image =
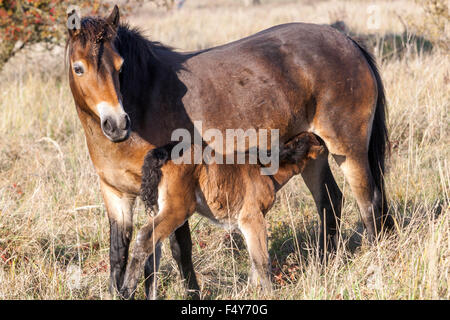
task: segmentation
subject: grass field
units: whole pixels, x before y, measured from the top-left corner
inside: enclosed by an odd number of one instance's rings
[[[197,215],[191,219],[194,263],[205,299],[449,299],[450,237],[450,112],[450,62],[447,51],[437,49],[417,50],[413,40],[402,36],[405,31],[405,21],[422,19],[422,10],[411,1],[263,1],[262,6],[245,6],[238,0],[188,0],[182,9],[169,12],[147,6],[127,18],[131,24],[141,26],[149,37],[182,50],[199,49],[232,41],[276,24],[295,21],[326,23],[344,20],[351,32],[376,41],[379,45],[376,53],[385,85],[389,108],[389,125],[392,153],[386,178],[390,205],[397,223],[395,233],[370,246],[365,239],[356,204],[339,170],[333,162],[333,171],[344,194],[342,242],[336,256],[325,269],[320,265],[317,254],[318,215],[312,198],[300,177],[295,177],[279,192],[277,201],[267,218],[270,235],[269,243],[274,277],[274,292],[264,297],[256,290],[247,287],[248,256],[242,237],[219,229]],[[77,115],[64,70],[62,50],[48,51],[36,49],[13,58],[0,75],[0,220],[0,299],[108,299],[109,257],[109,226],[99,190],[99,183],[88,154],[82,128]],[[185,295],[169,246],[165,241],[159,277],[161,299],[183,299]],[[147,218],[139,201],[135,213],[135,227],[141,226]],[[400,46],[389,46],[388,39],[401,39]],[[143,298],[142,282],[137,297]]]

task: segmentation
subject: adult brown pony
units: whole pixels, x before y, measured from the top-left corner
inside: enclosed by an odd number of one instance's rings
[[[100,185],[110,222],[110,247],[111,291],[121,287],[128,256],[128,250],[132,232],[132,208],[141,185],[141,169],[145,155],[150,149],[169,143],[173,130],[180,128],[196,131],[193,121],[201,121],[204,130],[215,128],[223,132],[227,129],[279,129],[280,144],[302,132],[309,131],[320,137],[328,150],[307,165],[302,175],[313,196],[322,221],[320,231],[320,246],[330,251],[336,247],[340,222],[342,194],[332,175],[328,162],[328,152],[332,155],[342,169],[357,201],[369,239],[373,240],[383,227],[392,225],[392,219],[387,213],[383,178],[386,147],[388,140],[385,119],[385,101],[383,85],[374,61],[370,54],[349,37],[328,26],[297,23],[276,26],[251,36],[219,47],[188,53],[179,53],[143,37],[139,31],[119,22],[119,11],[116,5],[108,18],[86,17],[81,20],[81,29],[70,29],[68,42],[69,80],[78,114],[83,126],[90,155],[100,179]],[[191,259],[191,241],[189,227],[186,222],[171,236],[171,249],[189,289],[198,292],[198,287]],[[150,287],[153,260],[150,256],[146,266],[147,294]]]

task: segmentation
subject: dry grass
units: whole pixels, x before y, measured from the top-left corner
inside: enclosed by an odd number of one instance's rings
[[[390,134],[394,145],[387,182],[391,204],[398,225],[396,234],[382,240],[375,246],[369,246],[365,241],[355,202],[339,170],[333,169],[346,197],[343,213],[342,243],[336,257],[327,268],[321,268],[317,258],[317,237],[318,217],[311,197],[300,177],[294,178],[279,194],[277,203],[268,216],[275,289],[271,296],[264,297],[257,291],[247,288],[248,255],[240,235],[232,234],[233,244],[231,248],[229,234],[197,216],[191,220],[194,261],[205,299],[244,299],[263,298],[286,299],[449,299],[450,236],[449,99],[450,63],[446,52],[435,51],[420,54],[412,50],[402,57],[383,61],[381,68],[389,102]],[[65,76],[62,72],[62,56],[58,55],[57,66],[43,68],[41,59],[25,65],[17,56],[0,76],[0,193],[0,299],[107,299],[109,237],[108,224],[98,187],[98,180],[88,155],[81,126],[78,120]],[[375,1],[381,11],[382,21],[378,30],[368,30],[367,25],[367,1],[303,1],[296,3],[285,1],[266,1],[260,7],[243,7],[235,1],[189,1],[183,10],[168,13],[147,9],[129,20],[146,28],[153,39],[187,50],[206,47],[234,40],[275,24],[292,21],[330,23],[333,18],[344,19],[351,29],[362,34],[373,33],[379,35],[404,32],[398,16],[412,15],[420,19],[420,11],[408,1]],[[184,298],[184,291],[168,246],[164,243],[160,278],[161,297],[169,299]],[[139,202],[135,215],[137,228],[145,221],[145,215]]]

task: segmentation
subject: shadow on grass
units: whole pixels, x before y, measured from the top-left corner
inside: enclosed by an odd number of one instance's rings
[[[383,61],[396,59],[400,59],[409,53],[420,54],[428,54],[432,51],[433,47],[432,43],[428,40],[421,36],[420,36],[405,32],[401,34],[388,34],[382,37],[374,35],[368,35],[363,38],[366,45],[372,48],[379,53]]]
[[[286,262],[292,264],[292,255],[296,255],[297,263],[302,263],[304,268],[312,261],[319,262],[321,258],[319,247],[318,224],[312,221],[306,225],[302,231],[296,231],[295,236],[291,226],[286,224],[282,224],[272,230],[271,245],[269,251],[272,261],[275,260],[282,264]],[[340,245],[345,245],[344,252],[352,254],[362,245],[364,234],[364,225],[359,220],[354,231],[347,231],[341,235]],[[301,262],[297,260],[300,256]]]
[[[421,201],[410,200],[406,201],[398,200],[392,203],[391,211],[397,212],[398,213],[395,218],[399,228],[406,229],[414,220],[421,219],[436,220],[440,218],[443,212],[445,212],[445,208],[449,206],[448,202],[444,199],[438,198],[433,201],[432,203],[428,203]]]
[[[375,34],[361,34],[353,32],[347,26],[344,21],[336,21],[330,25],[340,31],[346,34],[361,43],[378,56],[384,61],[399,59],[410,53],[419,54],[427,54],[431,53],[433,46],[432,42],[422,36],[410,32],[396,33],[389,33],[382,36]]]

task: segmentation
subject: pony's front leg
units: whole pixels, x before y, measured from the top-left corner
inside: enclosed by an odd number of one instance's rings
[[[328,152],[324,152],[315,159],[309,160],[302,174],[305,183],[312,195],[314,199],[318,213],[319,213],[321,222],[319,234],[319,247],[321,260],[326,263],[329,254],[335,253],[339,243],[342,199],[343,196],[333,176],[328,160]]]
[[[132,221],[133,207],[136,197],[132,195],[121,193],[116,189],[101,181],[101,190],[108,216],[110,225],[110,284],[109,288],[111,295],[115,295],[122,286],[125,271],[128,258],[128,251],[130,242],[132,235]]]
[[[187,214],[183,211],[176,212],[172,211],[164,210],[155,217],[149,219],[149,222],[140,229],[138,233],[130,262],[128,263],[122,288],[121,287],[120,294],[123,299],[129,299],[134,297],[135,292],[139,278],[143,271],[146,259],[153,253],[157,245],[183,224],[187,217]]]

